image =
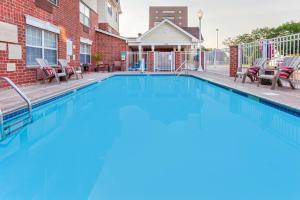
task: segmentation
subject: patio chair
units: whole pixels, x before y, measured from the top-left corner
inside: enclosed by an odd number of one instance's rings
[[[73,74],[74,75],[75,75],[77,80],[79,80],[79,76],[81,76],[82,80],[83,78],[81,67],[73,67],[69,66],[67,60],[65,59],[59,59],[59,64],[60,64],[62,68],[64,68],[66,73],[67,73],[69,80]]]
[[[60,79],[61,77],[65,77],[67,81],[67,76],[65,70],[63,69],[61,70],[63,71],[58,73],[54,68],[50,66],[47,60],[43,59],[36,59],[36,61],[40,67],[40,69],[44,72],[45,76],[42,80],[49,79],[49,83],[50,82],[54,79],[56,79],[57,82],[60,83]]]
[[[134,65],[129,67],[128,70],[131,71],[139,71],[141,68],[141,60],[139,60],[135,63],[134,64]]]
[[[300,62],[300,57],[286,57],[288,58],[284,59],[282,66],[279,69],[277,74],[273,75],[262,75],[258,76],[258,82],[257,86],[259,87],[263,79],[272,81],[272,84],[271,89],[274,90],[274,88],[275,90],[277,83],[279,87],[282,87],[283,85],[281,81],[285,81],[289,83],[290,87],[295,90],[295,86],[291,79],[293,73],[299,68]]]
[[[267,58],[259,58],[255,60],[252,66],[245,71],[243,73],[242,69],[236,73],[234,81],[236,82],[237,78],[240,77],[242,78],[242,83],[244,83],[246,82],[246,78],[249,77],[251,81],[252,82],[253,82],[258,79],[259,71],[264,68],[265,65],[267,61]]]

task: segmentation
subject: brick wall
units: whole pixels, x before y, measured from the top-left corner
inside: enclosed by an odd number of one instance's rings
[[[0,5],[0,21],[12,24],[17,25],[18,29],[18,43],[22,48],[22,59],[18,60],[8,60],[8,51],[0,51],[0,76],[6,76],[12,79],[15,83],[20,84],[30,83],[36,81],[36,69],[27,69],[25,60],[26,56],[25,26],[26,28],[25,19],[25,15],[29,15],[51,23],[61,28],[61,33],[58,39],[58,52],[59,58],[66,59],[66,42],[67,38],[73,39],[73,53],[75,56],[75,60],[71,60],[71,65],[79,65],[80,37],[83,37],[91,40],[95,43],[95,29],[98,25],[98,16],[96,12],[91,11],[91,24],[90,28],[84,28],[82,24],[80,24],[79,17],[79,0],[59,0],[59,6],[50,5],[47,0],[1,0]],[[16,63],[16,71],[12,72],[7,72],[6,67],[7,63]],[[92,45],[92,53],[96,52],[96,46]],[[0,43],[4,43],[9,44],[4,41],[0,41]],[[35,6],[38,1],[39,7]],[[46,4],[46,9],[42,6]]]
[[[175,69],[178,70],[182,63],[182,59],[181,52],[180,51],[176,51],[175,54]]]
[[[155,52],[153,51],[149,51],[148,54],[148,71],[150,72],[154,72],[154,64],[155,60],[154,62],[155,56]]]
[[[238,46],[231,46],[230,49],[230,77],[234,77],[236,75],[238,67]]]
[[[120,61],[121,59],[121,51],[127,51],[129,50],[128,45],[125,40],[123,40],[119,38],[102,33],[98,32],[96,34],[96,46],[95,44],[96,49],[95,51],[103,54],[103,60],[105,64],[113,65],[113,61]],[[122,63],[125,64],[125,62]]]

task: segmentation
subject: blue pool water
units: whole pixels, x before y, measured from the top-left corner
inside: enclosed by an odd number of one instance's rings
[[[191,77],[157,76],[120,76],[111,78],[34,110],[34,122],[15,136],[0,144],[0,200],[22,199],[55,200],[79,200],[83,199],[100,200],[300,200],[300,118],[202,81]]]

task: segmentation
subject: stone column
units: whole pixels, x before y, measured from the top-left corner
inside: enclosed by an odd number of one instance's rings
[[[239,51],[238,53],[239,49],[238,46],[230,46],[230,77],[234,77],[236,75],[239,63]]]

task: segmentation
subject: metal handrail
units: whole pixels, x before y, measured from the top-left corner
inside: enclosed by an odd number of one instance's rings
[[[15,85],[13,81],[6,77],[0,77],[0,80],[4,80],[5,81],[20,95],[27,104],[28,106],[28,110],[31,117],[32,109],[32,104],[31,102],[23,92]],[[1,134],[2,134],[3,134],[4,130],[3,131],[4,125],[3,126],[4,121],[4,115],[2,111],[1,110],[0,108],[0,122]],[[4,136],[1,135],[0,139]]]
[[[178,70],[182,70],[183,67],[186,63],[186,61],[184,61],[179,67],[179,68],[175,70],[175,73],[180,71]]]
[[[28,109],[31,114],[32,110],[32,104],[31,102],[23,92],[15,85],[13,81],[6,77],[0,77],[0,79],[1,79],[7,82],[18,94],[22,97],[25,102],[26,100],[27,106],[28,104]]]

